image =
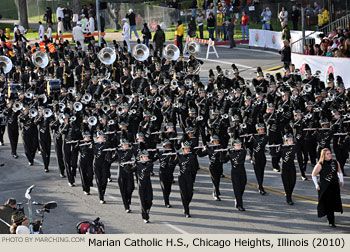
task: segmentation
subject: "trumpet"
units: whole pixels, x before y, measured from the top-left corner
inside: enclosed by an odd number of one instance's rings
[[[59,109],[62,113],[66,107],[66,105],[65,104],[61,102],[60,104],[59,102]]]
[[[223,114],[225,115],[221,115],[222,119],[228,119],[229,117],[229,115],[227,114]]]
[[[68,89],[68,93],[72,95],[73,96],[77,95],[76,94],[75,88],[71,87],[69,88]]]
[[[318,113],[322,111],[322,108],[320,107],[315,107],[313,110],[313,112]]]
[[[246,123],[242,123],[241,126],[242,129],[246,129],[247,127]]]
[[[94,116],[90,116],[88,119],[88,124],[91,126],[95,126],[97,123],[97,118]]]
[[[212,98],[213,96],[213,94],[212,93],[208,93],[207,96],[207,98]]]
[[[15,112],[16,112],[23,109],[23,104],[21,102],[17,101],[13,104],[12,110]]]
[[[102,107],[102,111],[105,113],[106,113],[110,110],[110,106],[106,104],[105,103]]]
[[[36,117],[38,115],[38,111],[34,108],[33,108],[29,110],[29,116],[32,118]]]
[[[77,116],[72,116],[70,119],[70,123],[71,123],[75,122],[77,118],[75,117]]]
[[[82,98],[82,103],[87,104],[92,100],[92,95],[89,93],[85,93]]]
[[[25,92],[24,96],[26,97],[24,98],[31,99],[33,98],[33,93],[29,92]]]
[[[73,105],[73,109],[77,112],[81,111],[83,108],[83,106],[81,102],[75,102]]]
[[[161,98],[159,96],[155,98],[156,103],[157,102],[160,102],[161,100]]]
[[[53,114],[51,109],[48,108],[44,109],[43,115],[44,113],[44,118],[48,118],[52,116],[52,114]]]
[[[144,96],[140,96],[139,99],[140,103],[141,102],[144,100]]]
[[[170,84],[171,91],[172,89],[174,91],[178,86],[178,80],[177,79],[173,79]]]
[[[113,119],[112,119],[108,121],[108,125],[111,126],[109,125],[114,125],[115,123]]]
[[[192,85],[192,80],[190,79],[185,79],[185,81],[184,82],[186,86],[191,87]]]
[[[137,110],[136,112],[136,109],[133,109],[128,112],[130,114],[136,114]]]
[[[198,116],[197,119],[197,121],[202,121],[204,119],[203,116]]]
[[[279,113],[283,113],[284,111],[283,107],[281,107],[276,111]]]
[[[305,118],[307,119],[311,119],[312,118],[312,114],[311,113],[307,113],[309,114],[306,114]]]
[[[305,84],[303,88],[303,91],[306,93],[310,93],[312,90],[312,85],[308,84]]]
[[[150,121],[156,121],[157,119],[157,117],[156,116],[152,116],[150,119]]]

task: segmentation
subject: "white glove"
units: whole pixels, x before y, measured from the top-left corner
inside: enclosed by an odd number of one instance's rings
[[[312,179],[314,183],[316,190],[319,186],[318,181],[317,182],[317,177],[316,176],[312,176]]]

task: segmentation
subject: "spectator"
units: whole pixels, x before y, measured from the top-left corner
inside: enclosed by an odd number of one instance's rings
[[[38,33],[40,41],[43,41],[44,39],[45,32],[44,27],[45,26],[43,26],[41,21],[38,22],[39,26]]]
[[[13,213],[16,212],[16,199],[11,198],[7,200],[3,206],[0,206],[0,218],[4,221],[10,225],[11,225],[11,218]],[[1,220],[0,223],[0,234],[8,234],[10,233],[9,226],[4,223]]]
[[[207,26],[209,34],[209,38],[212,40],[214,40],[214,36],[215,24],[215,19],[213,13],[210,13],[208,18],[207,21]]]
[[[245,11],[243,11],[242,14],[241,23],[242,39],[243,40],[245,40],[245,35],[247,38],[248,41],[249,39],[249,18]]]
[[[14,27],[15,25],[14,30],[14,37],[15,35],[17,30],[19,30],[22,35],[26,34],[27,32],[27,31],[23,26],[19,25],[17,24],[19,23],[14,23]]]
[[[61,17],[58,18],[57,31],[58,35],[63,35],[63,22]]]
[[[3,47],[4,42],[7,42],[5,41],[11,39],[7,37],[6,36],[3,30],[1,28],[0,30],[0,38],[1,44],[0,45]]]
[[[88,9],[86,5],[83,5],[80,12],[80,13],[82,17],[83,13],[86,18],[88,15]]]
[[[321,9],[317,2],[314,2],[313,14],[316,16],[317,15],[318,15],[320,9]]]
[[[149,41],[152,37],[152,35],[148,27],[147,23],[144,23],[144,26],[141,32],[143,35],[143,41],[142,43],[146,45],[148,48],[149,44]]]
[[[206,11],[206,17],[208,20],[210,13],[213,13],[214,9],[214,6],[212,2],[209,7]]]
[[[286,7],[282,7],[282,9],[278,16],[281,23],[282,28],[283,26],[282,22],[283,24],[283,22],[287,24],[288,22],[288,13],[286,9],[284,8]]]
[[[188,28],[188,35],[192,38],[196,37],[196,24],[194,16],[192,16],[189,23]]]
[[[49,6],[48,8],[47,6],[46,11],[44,15],[44,21],[47,23],[52,23],[52,10]]]
[[[65,8],[63,12],[64,13],[63,24],[64,22],[64,27],[65,31],[70,31],[72,30],[71,23],[72,14],[70,9],[66,8]]]
[[[350,57],[350,38],[347,38],[344,43],[344,53],[345,57]]]
[[[288,25],[287,27],[287,23],[283,22],[282,23],[282,41],[285,40],[290,41],[291,37],[290,31]]]
[[[91,14],[94,19],[96,15],[95,5],[92,3],[90,3],[89,6],[88,11],[88,15],[90,15]]]
[[[315,55],[314,49],[312,45],[308,45],[308,55]]]
[[[190,8],[191,8],[191,12],[192,16],[196,19],[197,15],[196,11],[197,13],[197,0],[192,0],[192,2]]]
[[[325,8],[324,8],[322,13],[323,17],[323,24],[324,26],[328,24],[330,20],[329,14],[327,9]]]
[[[304,53],[305,55],[309,55],[309,49],[307,45],[304,45]]]
[[[129,9],[128,13],[126,14],[126,18],[130,19],[129,20],[130,26],[130,40],[132,37],[132,31],[134,31],[135,36],[136,36],[138,40],[139,38],[139,37],[137,33],[136,26],[136,20],[135,15],[133,11],[133,9]]]
[[[221,9],[221,7],[220,7],[217,12],[217,38],[220,39],[221,39],[221,35],[223,32],[223,17]]]
[[[86,14],[81,14],[81,20],[80,20],[82,24],[81,27],[85,29],[87,28],[88,20],[85,15]]]
[[[46,33],[48,34],[46,35],[49,42],[52,42],[52,25],[53,24],[49,23],[47,25],[47,32]]]
[[[169,7],[171,8],[178,9],[179,5],[178,7],[178,3],[177,0],[172,0],[171,2],[170,0]]]
[[[234,39],[234,27],[235,23],[234,25],[235,20],[232,20],[230,17],[229,20],[227,21],[229,21],[227,29],[228,33],[228,38],[230,42],[230,48],[236,47]]]
[[[225,41],[228,40],[227,35],[227,29],[229,22],[229,16],[225,15],[227,14],[225,12],[223,15],[224,22],[223,23],[223,29],[224,39]]]
[[[287,40],[283,40],[284,47],[280,50],[279,51],[280,55],[281,53],[281,60],[284,64],[284,65],[289,67],[291,63],[291,49],[289,45],[289,41]]]
[[[28,219],[23,212],[24,211],[18,210],[17,210],[11,215],[12,224],[10,228],[10,233],[13,234],[21,234],[21,233],[25,234],[29,234],[31,232],[27,232],[29,231],[28,224],[29,226]],[[25,229],[26,231],[23,230]],[[22,226],[24,227],[21,227]]]
[[[122,19],[123,26],[123,30],[122,35],[126,44],[127,44],[128,50],[128,52],[131,52],[130,40],[129,33],[130,27],[128,23],[127,24],[127,19],[125,18]]]
[[[200,39],[203,39],[203,33],[204,23],[203,25],[204,20],[204,16],[202,11],[199,11],[198,15],[196,20],[198,24],[199,33],[200,35]]]
[[[153,42],[155,43],[155,55],[159,56],[157,57],[162,57],[163,46],[165,42],[165,34],[163,30],[161,29],[160,25],[157,25],[157,29],[155,34],[153,38]]]
[[[299,10],[295,7],[297,6],[293,6],[292,9],[291,15],[291,19],[293,24],[293,30],[298,30],[298,22],[300,17]]]
[[[183,50],[183,46],[182,42],[184,33],[184,28],[182,24],[182,21],[180,20],[179,19],[176,31],[177,41],[177,45],[180,51],[180,52],[182,56]]]
[[[94,33],[95,29],[95,21],[93,15],[94,14],[90,12],[89,17],[88,26],[87,24],[88,32],[90,33]],[[94,40],[94,37],[92,36],[88,39],[90,40]]]
[[[261,15],[263,18],[262,22],[263,24],[262,29],[265,30],[271,30],[271,19],[272,13],[269,8],[268,6],[266,9],[264,9]]]
[[[84,32],[84,28],[82,28],[82,22],[80,21],[78,21],[76,26],[74,27],[72,32],[74,40],[77,44],[79,42],[81,46],[83,51],[85,51],[84,38],[85,40],[84,33],[88,33],[85,31]]]
[[[63,22],[64,15],[63,11],[64,9],[61,4],[59,5],[58,6],[56,10],[56,17],[58,22],[59,20],[60,17]]]
[[[119,21],[119,13],[120,9],[119,5],[114,9],[114,13],[115,17],[114,17],[116,26],[116,30],[117,32],[120,28]]]
[[[329,57],[333,57],[333,54],[331,46],[329,46],[328,45],[327,50],[326,56]]]

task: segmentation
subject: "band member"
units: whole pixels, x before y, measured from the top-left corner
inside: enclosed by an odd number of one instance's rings
[[[94,156],[93,143],[91,139],[91,135],[89,131],[87,131],[83,133],[83,140],[78,142],[76,146],[79,150],[80,155],[79,162],[79,170],[81,178],[82,186],[84,194],[89,195],[90,195],[90,189],[93,185],[93,160]]]
[[[282,170],[281,175],[284,188],[286,194],[286,198],[287,204],[292,205],[294,204],[292,200],[292,195],[296,182],[296,170],[294,162],[295,158],[296,150],[296,146],[294,145],[293,136],[292,134],[288,134],[284,136],[284,140],[285,144],[280,146],[278,151],[280,152],[282,159]]]
[[[236,201],[235,207],[240,211],[245,211],[245,208],[243,206],[243,196],[245,189],[247,181],[247,177],[245,167],[245,160],[247,152],[242,146],[241,141],[237,139],[233,141],[233,148],[230,148],[226,154],[225,161],[231,161],[231,180]]]
[[[138,178],[138,187],[141,206],[141,211],[142,217],[145,223],[149,223],[149,213],[152,205],[153,199],[153,192],[151,180],[151,172],[153,168],[153,162],[149,159],[149,155],[147,151],[145,149],[140,155],[140,161],[137,162],[134,167],[133,170],[137,172]]]
[[[263,124],[256,124],[256,129],[258,133],[256,135],[252,135],[248,142],[248,146],[252,149],[252,158],[251,160],[254,167],[254,170],[258,184],[258,190],[261,195],[265,195],[266,193],[263,186],[264,173],[266,164],[265,146],[266,146],[268,139],[268,138],[265,133],[265,128]]]
[[[312,178],[316,188],[318,192],[318,205],[317,207],[318,217],[328,216],[327,217],[330,227],[336,227],[335,222],[334,212],[339,212],[343,213],[342,204],[340,194],[340,186],[344,187],[344,181],[343,174],[340,167],[339,163],[333,159],[330,149],[326,148],[322,150],[321,149],[320,158],[312,173]],[[320,177],[319,183],[317,180],[317,176],[319,173]]]
[[[121,146],[119,150],[117,152],[117,158],[119,162],[118,183],[123,202],[124,208],[126,212],[126,213],[130,213],[131,211],[130,207],[131,203],[132,194],[135,188],[132,168],[134,161],[132,161],[133,153],[133,152],[128,141],[124,139],[122,140],[121,141]]]

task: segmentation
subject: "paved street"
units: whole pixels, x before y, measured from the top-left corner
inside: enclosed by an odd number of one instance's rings
[[[99,203],[96,186],[90,196],[83,195],[79,174],[77,171],[76,187],[72,188],[68,186],[66,178],[60,178],[58,171],[54,149],[52,147],[50,173],[44,173],[41,157],[37,154],[34,165],[30,168],[25,157],[21,138],[19,143],[18,152],[19,158],[15,160],[11,156],[10,147],[6,132],[5,146],[0,147],[0,162],[4,162],[5,166],[0,168],[0,203],[4,202],[8,197],[14,197],[19,201],[25,201],[24,195],[26,188],[33,184],[37,185],[32,194],[33,200],[40,202],[54,200],[58,202],[58,207],[45,216],[44,233],[75,233],[75,224],[83,220],[92,220],[99,216],[104,224],[107,233],[155,233],[159,234],[198,233],[350,233],[350,178],[345,176],[345,185],[341,192],[344,206],[344,214],[336,213],[337,229],[329,229],[326,218],[317,218],[316,206],[317,202],[317,193],[311,180],[307,181],[301,181],[299,173],[294,193],[294,205],[290,206],[286,204],[280,173],[273,172],[269,155],[265,173],[264,185],[268,195],[262,196],[256,191],[256,181],[252,165],[248,159],[246,165],[248,183],[244,196],[244,205],[247,212],[239,212],[234,207],[234,198],[230,176],[230,164],[225,164],[224,172],[227,176],[221,180],[222,202],[213,201],[212,194],[213,187],[208,172],[208,157],[200,158],[201,169],[198,173],[195,185],[193,200],[190,206],[192,218],[188,219],[184,217],[177,180],[173,186],[170,200],[173,208],[167,209],[164,205],[158,177],[158,168],[154,168],[156,174],[152,179],[152,183],[154,195],[153,205],[150,214],[150,224],[144,224],[141,217],[141,213],[137,190],[134,191],[131,208],[134,212],[127,214],[124,210],[117,182],[117,171],[115,162],[112,167],[112,174],[113,182],[108,183],[105,206]],[[280,56],[273,53],[250,50],[243,46],[238,49],[231,50],[223,46],[217,48],[221,59],[216,59],[215,55],[210,56],[211,61],[206,61],[202,67],[201,78],[208,78],[208,70],[219,65],[224,69],[231,69],[231,64],[235,62],[245,78],[253,78],[256,74],[256,67],[260,66],[265,69],[280,65]],[[308,166],[307,175],[311,176],[312,167]],[[350,168],[348,163],[345,172],[350,175]],[[203,47],[199,58],[205,58]],[[175,174],[179,173],[176,167]]]

